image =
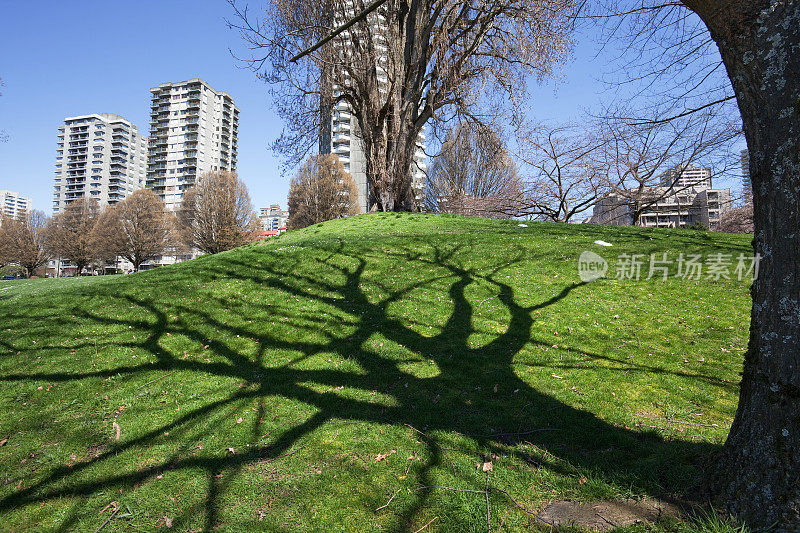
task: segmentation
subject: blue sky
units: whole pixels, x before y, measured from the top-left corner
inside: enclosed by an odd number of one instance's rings
[[[10,140],[0,144],[0,189],[10,189],[33,198],[35,208],[51,213],[57,129],[65,117],[93,113],[112,112],[126,117],[148,134],[150,88],[161,83],[200,77],[216,89],[230,93],[240,109],[238,172],[247,184],[255,207],[276,203],[286,204],[290,173],[281,172],[278,158],[268,149],[283,127],[271,109],[266,87],[251,71],[239,68],[228,49],[245,53],[239,34],[227,28],[223,19],[232,15],[225,0],[90,0],[27,2],[0,0],[0,76],[6,85],[0,88],[0,129],[6,132]],[[561,79],[534,87],[527,103],[530,115],[549,120],[574,120],[582,107],[593,107],[599,102],[603,86],[596,81],[602,74],[605,61],[595,58],[596,44],[585,36],[579,38],[573,61],[563,67]],[[258,7],[258,0],[250,1],[252,8]]]

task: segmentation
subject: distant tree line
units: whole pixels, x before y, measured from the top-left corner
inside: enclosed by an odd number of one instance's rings
[[[48,219],[41,211],[26,211],[17,218],[3,217],[0,226],[0,267],[16,265],[26,277],[33,276],[52,259],[63,259],[73,264],[77,276],[87,269],[94,271],[117,263],[119,257],[127,260],[137,272],[145,262],[162,255],[185,253],[192,248],[205,253],[217,253],[255,240],[257,233],[257,217],[252,207],[246,187],[235,173],[221,171],[208,173],[200,177],[196,186],[188,190],[177,213],[169,212],[162,200],[150,189],[137,190],[117,204],[102,209],[94,198],[79,198],[67,204],[63,211]]]

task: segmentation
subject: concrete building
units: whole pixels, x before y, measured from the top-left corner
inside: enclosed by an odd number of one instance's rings
[[[193,185],[199,176],[206,172],[214,170],[236,171],[239,110],[229,94],[216,91],[198,77],[183,82],[165,83],[151,89],[151,115],[149,150],[146,180],[147,187],[153,189],[164,201],[168,209],[175,210],[179,207],[184,191]]]
[[[259,209],[259,219],[262,232],[269,232],[274,231],[279,233],[286,230],[288,219],[288,211],[281,209],[280,205],[274,204],[267,207]]]
[[[751,179],[749,163],[749,151],[746,149],[741,151],[742,188],[742,197],[744,204],[752,204],[753,198],[752,184]]]
[[[699,167],[694,165],[689,165],[682,170],[676,169],[665,172],[661,179],[661,186],[666,187],[672,187],[678,191],[689,188],[711,188],[712,184],[712,173],[710,168]]]
[[[355,183],[358,194],[357,203],[361,212],[367,212],[375,202],[371,195],[367,181],[365,149],[359,137],[357,121],[352,115],[350,107],[346,102],[340,102],[332,108],[321,109],[322,132],[320,138],[320,153],[325,154],[332,153],[338,156],[344,167],[351,175]],[[422,131],[417,138],[417,147],[411,169],[412,183],[417,203],[421,205],[426,175],[425,135]],[[385,24],[385,20],[381,14],[371,16],[377,39],[385,39],[379,30],[381,24]],[[378,57],[378,85],[382,89],[386,86],[387,76],[379,65],[385,58]],[[338,85],[333,84],[331,91],[334,96],[340,94]],[[386,49],[385,44],[378,42],[376,49]],[[346,21],[337,17],[336,23],[340,24]],[[348,14],[352,16],[356,13],[351,9]],[[331,76],[324,76],[329,80]]]
[[[32,210],[32,200],[33,199],[21,196],[17,192],[6,190],[0,190],[0,206],[2,215],[11,218],[16,218],[25,212]]]
[[[147,155],[147,138],[139,134],[137,127],[121,116],[109,113],[102,113],[66,118],[58,133],[57,152],[53,204],[54,215],[61,212],[68,203],[78,198],[94,198],[102,205],[113,205],[135,190],[142,188],[145,183],[145,167]]]
[[[674,183],[675,187],[665,186],[647,188],[642,199],[647,203],[654,201],[642,214],[638,225],[648,227],[674,228],[690,226],[699,223],[713,230],[724,213],[732,208],[731,189],[713,189],[710,170],[691,167],[685,176],[678,176],[673,173],[663,178],[662,183]],[[629,198],[619,194],[612,193],[603,197],[595,205],[590,223],[612,225],[632,225],[631,202]]]

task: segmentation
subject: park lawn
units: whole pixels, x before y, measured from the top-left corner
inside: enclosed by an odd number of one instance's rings
[[[691,231],[535,223],[414,214],[370,214],[325,223],[217,255],[128,276],[1,282],[0,290],[0,530],[151,531],[166,528],[194,531],[417,531],[478,531],[550,529],[531,515],[555,500],[584,501],[691,497],[703,464],[722,444],[735,411],[742,356],[749,335],[749,282],[736,279],[613,279],[618,254],[732,254],[750,253],[748,237]],[[585,249],[609,259],[609,277],[587,284],[578,279],[577,260]],[[628,527],[632,531],[695,531],[703,527],[690,521]],[[599,238],[615,246],[594,245]]]

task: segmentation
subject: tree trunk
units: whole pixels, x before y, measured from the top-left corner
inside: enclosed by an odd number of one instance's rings
[[[775,525],[777,531],[800,531],[800,337],[800,0],[684,0],[685,4],[703,18],[719,48],[737,97],[749,150],[755,221],[754,251],[761,256],[759,275],[751,290],[753,299],[749,344],[745,357],[738,409],[727,440],[710,473],[708,487],[717,502],[757,529]]]

